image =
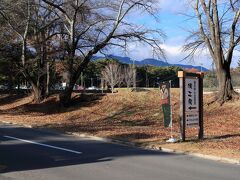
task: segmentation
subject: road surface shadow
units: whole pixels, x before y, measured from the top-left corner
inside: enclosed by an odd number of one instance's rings
[[[87,139],[79,138],[58,133],[54,133],[47,131],[37,131],[33,129],[29,129],[20,127],[14,128],[0,128],[0,157],[1,163],[7,168],[2,169],[0,173],[6,173],[11,172],[33,170],[50,168],[57,167],[63,167],[72,165],[76,165],[94,163],[98,163],[108,161],[112,161],[118,158],[130,156],[177,156],[176,154],[166,153],[146,150],[120,145],[91,140]],[[76,151],[82,152],[82,154],[77,154],[61,150],[37,145],[12,139],[4,136],[7,135],[12,137],[16,137],[21,139],[30,140],[53,146],[70,149]]]

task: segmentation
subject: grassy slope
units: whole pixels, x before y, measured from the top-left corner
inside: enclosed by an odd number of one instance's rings
[[[39,127],[45,127],[57,129],[63,131],[78,132],[82,132],[103,137],[107,137],[120,139],[124,139],[146,145],[151,145],[203,153],[207,154],[220,155],[226,157],[240,158],[240,110],[240,102],[230,102],[220,107],[216,104],[209,106],[205,106],[204,116],[206,141],[196,141],[197,129],[195,128],[187,129],[187,136],[189,141],[184,143],[166,144],[165,140],[169,138],[169,129],[163,128],[163,120],[161,108],[159,102],[159,92],[155,90],[140,92],[130,92],[126,89],[114,94],[108,94],[103,96],[97,95],[82,96],[76,95],[74,106],[66,109],[59,107],[57,103],[57,97],[53,96],[46,101],[40,104],[32,104],[29,97],[24,97],[20,98],[12,96],[12,97],[1,95],[0,102],[0,118],[9,121],[16,122],[20,124],[27,124]],[[173,116],[174,120],[174,136],[179,137],[179,125],[178,121],[179,107],[178,101],[179,99],[179,94],[177,89],[175,89],[173,95],[174,112]],[[204,97],[204,102],[208,102],[212,96],[208,95]]]

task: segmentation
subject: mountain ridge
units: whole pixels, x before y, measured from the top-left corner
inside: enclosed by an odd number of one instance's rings
[[[180,67],[186,69],[196,69],[200,71],[210,71],[206,68],[201,66],[197,66],[182,64],[171,64],[165,61],[160,60],[152,58],[148,58],[138,61],[134,61],[130,59],[131,58],[124,56],[126,57],[113,55],[109,55],[105,57],[95,56],[91,59],[94,61],[104,58],[107,58],[116,59],[122,63],[128,64],[132,64],[135,63],[135,64],[140,66],[147,65],[155,66],[160,67],[175,66]]]

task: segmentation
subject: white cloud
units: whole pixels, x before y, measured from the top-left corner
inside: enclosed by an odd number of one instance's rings
[[[168,61],[169,63],[176,64],[174,63],[181,64],[188,64],[198,66],[200,65],[205,67],[207,68],[211,68],[212,61],[207,50],[202,50],[204,51],[198,50],[196,53],[194,57],[194,60],[187,60],[189,59],[184,60],[184,59],[188,54],[190,52],[183,52],[182,49],[182,45],[175,45],[177,46],[165,44],[162,46],[165,50],[167,55]]]
[[[147,46],[143,44],[139,43],[135,44],[129,44],[128,47],[129,50],[128,53],[131,58],[136,60],[140,60],[148,58],[151,58],[153,56],[152,49],[150,46]]]
[[[198,50],[195,56],[194,55],[194,60],[182,60],[189,54],[186,52],[182,52],[182,48],[184,41],[175,41],[179,43],[174,43],[176,44],[166,42],[166,43],[161,45],[161,46],[164,50],[166,54],[167,60],[168,63],[173,64],[185,64],[197,66],[202,66],[209,69],[212,69],[212,60],[209,54],[207,49],[203,50]],[[153,58],[157,59],[157,57],[153,56],[153,52],[151,47],[140,43],[129,43],[127,52],[119,49],[114,49],[108,54],[112,54],[122,56],[127,56],[135,60],[142,60],[148,58]],[[240,52],[236,51],[235,50],[233,60],[232,67],[236,67],[240,54]],[[181,38],[179,37],[179,39],[183,39]]]
[[[167,60],[168,63],[173,64],[187,64],[194,65],[198,66],[201,65],[207,68],[211,68],[211,60],[209,57],[207,52],[197,53],[199,54],[195,56],[195,61],[183,60],[187,55],[187,52],[183,52],[182,49],[182,44],[173,45],[169,44],[164,44],[160,46],[164,49],[164,50],[166,54]],[[122,50],[116,49],[108,53],[123,56],[127,56],[135,60],[142,60],[148,58],[153,58],[157,59],[156,54],[154,57],[153,53],[152,48],[143,44],[137,43],[138,44],[132,43],[131,42],[128,46],[128,51],[126,52]]]
[[[141,60],[148,58],[152,58],[153,52],[152,54],[152,49],[149,45],[148,47],[145,43],[145,45],[141,43],[128,43],[127,48],[127,50],[121,49],[123,48],[114,47],[106,51],[107,54],[113,54],[119,56],[125,56],[130,57],[130,58],[138,61]],[[102,56],[99,54],[98,54],[98,55]]]
[[[165,44],[164,45],[163,43],[162,48],[166,51],[167,55],[176,56],[180,55],[182,53],[181,50],[182,47],[178,45],[177,46],[173,46]]]
[[[160,7],[162,10],[163,11],[171,12],[173,13],[186,12],[187,9],[188,11],[188,6],[186,6],[187,2],[187,0],[159,0]]]

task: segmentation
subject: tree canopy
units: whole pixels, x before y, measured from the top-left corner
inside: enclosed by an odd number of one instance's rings
[[[22,0],[16,1],[10,0],[1,0],[0,9],[0,16],[3,23],[1,34],[4,38],[6,33],[8,38],[4,40],[8,43],[19,42],[21,49],[21,60],[18,67],[26,80],[30,83],[33,88],[34,96],[35,101],[40,101],[47,95],[49,84],[49,64],[58,61],[63,65],[63,69],[66,74],[66,78],[67,82],[65,91],[60,96],[61,102],[64,106],[70,103],[72,91],[74,86],[94,55],[98,53],[107,53],[109,49],[114,47],[127,48],[128,43],[140,42],[148,45],[152,47],[156,54],[160,56],[165,56],[161,47],[162,40],[164,36],[160,29],[156,29],[145,27],[134,22],[130,22],[128,18],[131,14],[136,12],[148,14],[156,19],[159,8],[157,0],[124,0],[118,1],[112,0],[108,1],[102,0],[65,0],[61,1],[49,0]],[[33,56],[28,56],[29,50]]]
[[[200,49],[207,49],[216,68],[217,76],[219,87],[219,94],[216,100],[222,103],[233,98],[236,93],[233,89],[230,70],[232,61],[235,53],[240,44],[240,5],[239,0],[229,0],[225,1],[213,0],[198,0],[194,1],[191,1],[192,9],[194,10],[198,24],[198,29],[192,31],[190,36],[189,36],[185,45],[184,50],[189,52],[189,58],[193,58],[196,52]]]

